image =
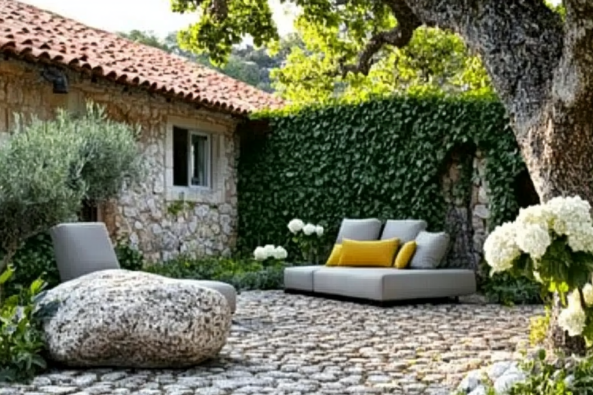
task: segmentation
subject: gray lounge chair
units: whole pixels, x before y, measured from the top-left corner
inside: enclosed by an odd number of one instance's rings
[[[105,224],[98,222],[82,222],[78,223],[66,223],[60,224],[50,229],[50,233],[54,247],[54,251],[61,281],[65,282],[96,271],[121,268],[108,234]],[[229,284],[216,281],[194,280],[204,287],[216,290],[225,296],[233,313],[236,309],[236,289]]]

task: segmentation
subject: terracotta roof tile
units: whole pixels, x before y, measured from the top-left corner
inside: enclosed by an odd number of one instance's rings
[[[162,94],[175,96],[187,101],[197,102],[207,106],[217,107],[233,113],[244,114],[264,108],[277,108],[283,105],[281,100],[256,88],[208,68],[150,46],[142,45],[120,37],[115,34],[86,26],[74,20],[13,0],[0,0],[0,52],[11,53],[29,58],[43,59],[77,69],[87,69],[98,75],[130,85],[137,85]]]

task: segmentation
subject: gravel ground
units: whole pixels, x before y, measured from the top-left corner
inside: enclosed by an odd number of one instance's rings
[[[495,362],[521,358],[517,351],[526,347],[528,336],[529,318],[544,311],[540,306],[521,306],[510,308],[494,305],[465,304],[400,306],[388,308],[288,294],[277,291],[241,293],[235,318],[237,322],[219,359],[202,366],[187,370],[83,370],[53,371],[38,377],[29,385],[15,385],[0,387],[0,395],[87,394],[197,395],[266,394],[283,395],[350,394],[449,394],[468,372]]]

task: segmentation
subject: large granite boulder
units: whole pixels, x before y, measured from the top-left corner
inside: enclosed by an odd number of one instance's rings
[[[221,293],[188,280],[176,280],[153,274],[118,269],[95,272],[64,283],[48,291],[40,301],[41,312],[45,314],[44,330],[51,358],[66,365],[76,367],[102,367],[156,368],[192,366],[217,355],[225,344],[231,325],[231,311],[227,300]]]

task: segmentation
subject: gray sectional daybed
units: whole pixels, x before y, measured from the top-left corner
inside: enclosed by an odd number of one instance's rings
[[[476,278],[473,270],[439,268],[449,249],[449,236],[445,233],[426,232],[427,223],[422,220],[390,220],[383,224],[379,219],[344,219],[335,244],[341,244],[344,239],[363,241],[385,240],[397,237],[402,244],[411,241],[416,241],[416,249],[407,268],[399,269],[392,267],[352,267],[319,265],[309,266],[299,266],[287,268],[284,273],[284,287],[287,292],[300,292],[368,300],[382,303],[406,300],[447,298],[472,294],[476,292]]]

